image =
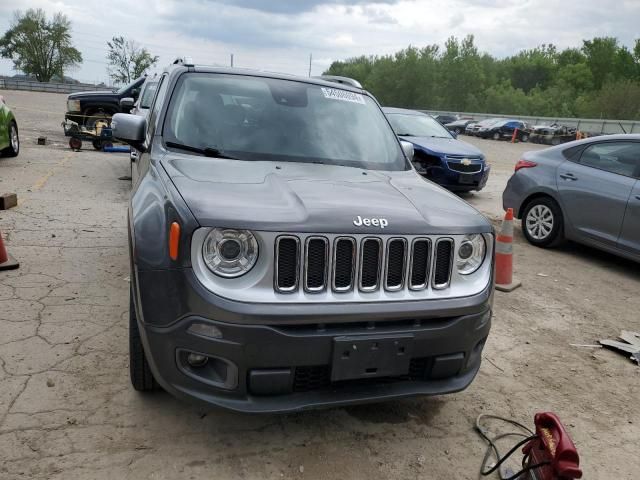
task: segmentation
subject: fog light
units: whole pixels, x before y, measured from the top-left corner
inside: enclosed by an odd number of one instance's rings
[[[203,323],[194,323],[188,328],[187,332],[196,335],[212,338],[222,338],[222,332],[216,327],[212,325]]]
[[[208,357],[207,356],[195,353],[190,353],[187,358],[188,363],[193,367],[200,367],[204,366],[207,362],[208,361]]]

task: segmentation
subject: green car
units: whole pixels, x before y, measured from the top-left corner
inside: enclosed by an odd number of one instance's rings
[[[20,146],[17,122],[10,108],[6,104],[4,98],[0,95],[0,151],[3,156],[14,157],[18,155]]]

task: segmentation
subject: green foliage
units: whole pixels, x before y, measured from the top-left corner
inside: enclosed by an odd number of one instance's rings
[[[52,20],[47,20],[45,12],[41,9],[29,9],[24,14],[20,11],[14,12],[14,19],[9,29],[0,39],[0,56],[11,59],[15,69],[21,71],[25,74],[35,76],[39,82],[49,82],[53,76],[64,77],[64,71],[76,66],[82,62],[82,54],[72,45],[70,30],[71,24],[65,15],[58,13],[54,15]]]
[[[445,42],[444,49],[435,44],[420,48],[411,46],[392,55],[378,56],[363,56],[333,63],[326,73],[356,78],[385,105],[402,107],[452,111],[481,112],[510,115],[531,115],[565,117],[582,116],[623,119],[640,119],[640,39],[635,42],[632,50],[619,44],[617,38],[599,37],[583,41],[582,48],[569,48],[559,51],[553,44],[545,44],[529,50],[524,50],[510,57],[499,59],[478,51],[472,35],[460,40],[452,36]]]
[[[145,71],[157,63],[160,57],[156,56],[152,56],[146,48],[141,48],[135,41],[126,39],[122,36],[118,36],[107,42],[108,49],[107,58],[109,65],[109,74],[115,83],[120,83],[127,84],[143,75]]]

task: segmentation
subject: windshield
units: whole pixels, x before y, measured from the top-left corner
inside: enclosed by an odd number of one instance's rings
[[[295,81],[247,76],[220,74],[186,73],[178,81],[169,106],[163,133],[165,143],[172,148],[189,147],[191,151],[206,150],[210,156],[230,157],[240,160],[287,161],[341,165],[380,170],[406,170],[408,166],[398,142],[376,103],[366,95],[331,87],[327,87]]]
[[[147,109],[151,106],[158,83],[157,81],[150,81],[145,84],[141,97],[140,104],[140,108]]]
[[[443,138],[447,138],[451,139],[452,137],[446,128],[441,125],[438,121],[426,115],[404,114],[389,113],[387,117],[397,135],[402,136],[430,137]]]

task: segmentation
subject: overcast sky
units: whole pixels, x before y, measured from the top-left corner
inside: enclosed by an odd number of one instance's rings
[[[107,81],[106,41],[116,34],[131,38],[161,57],[159,65],[167,64],[177,56],[190,55],[196,63],[227,65],[233,52],[235,66],[255,68],[305,75],[308,71],[309,53],[313,53],[312,74],[321,74],[333,61],[358,55],[392,53],[411,44],[419,47],[434,43],[442,44],[448,36],[474,34],[480,50],[500,57],[544,43],[553,43],[560,47],[580,46],[582,39],[597,36],[616,36],[629,47],[640,34],[640,0],[382,0],[375,2],[361,0],[69,0],[0,0],[0,33],[10,26],[14,9],[42,8],[50,14],[61,10],[72,21],[74,42],[83,54],[84,64],[69,75],[84,81]],[[12,74],[12,63],[7,60],[0,60],[0,74]]]

